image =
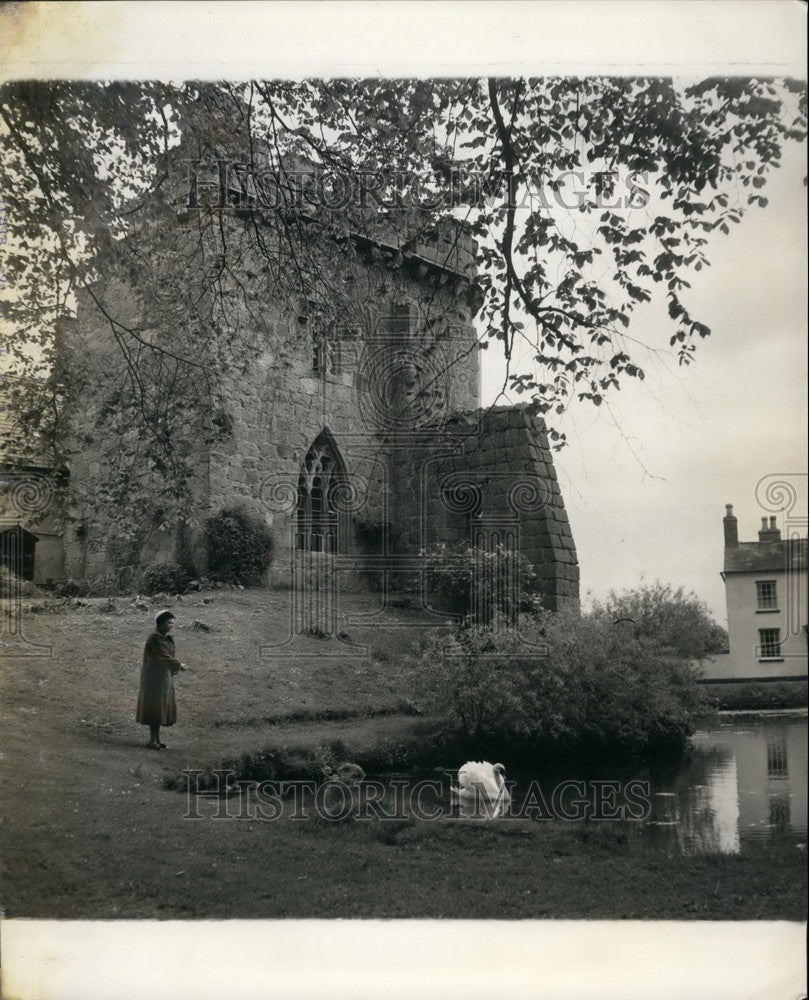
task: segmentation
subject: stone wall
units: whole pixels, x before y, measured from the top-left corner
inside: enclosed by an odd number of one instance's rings
[[[500,407],[454,416],[400,456],[396,486],[396,523],[401,543],[408,551],[419,551],[432,542],[474,540],[485,544],[514,538],[519,549],[536,569],[545,606],[553,610],[579,608],[579,570],[575,546],[542,421],[522,407]]]
[[[468,282],[463,275],[436,264],[422,252],[399,266],[355,258],[347,261],[341,278],[352,299],[345,322],[332,323],[325,332],[326,353],[318,357],[314,347],[325,340],[316,298],[294,301],[259,278],[259,261],[245,258],[245,294],[231,295],[228,305],[241,352],[240,366],[219,370],[209,412],[184,425],[173,441],[192,464],[193,517],[186,533],[198,572],[206,572],[205,518],[225,507],[244,506],[263,518],[274,532],[278,572],[284,574],[285,553],[294,547],[294,509],[300,467],[312,443],[326,430],[340,456],[347,488],[341,506],[341,545],[346,552],[356,550],[356,524],[387,522],[393,517],[391,462],[403,430],[438,415],[477,406],[479,374]],[[75,487],[72,525],[66,536],[67,574],[79,578],[117,573],[115,550],[121,548],[121,529],[113,503],[95,505],[84,499],[102,494],[109,474],[103,459],[105,392],[81,400],[74,413],[75,450],[70,469]],[[109,322],[91,295],[80,297],[77,320],[64,335],[66,361],[103,375],[123,363]],[[147,289],[130,287],[122,277],[121,249],[113,247],[98,291],[120,323],[141,329],[151,308]],[[139,566],[175,558],[177,527],[145,513],[136,533]],[[173,343],[170,328],[155,332],[171,350]],[[154,496],[163,488],[155,477]],[[189,269],[188,285],[198,277]]]
[[[177,521],[166,498],[163,477],[146,463],[133,462],[131,490],[114,478],[112,463],[126,448],[137,450],[141,432],[138,426],[121,424],[115,398],[127,376],[127,363],[118,344],[121,339],[135,355],[139,343],[124,332],[129,327],[140,337],[177,351],[168,331],[144,329],[142,303],[149,290],[133,288],[126,279],[125,266],[112,247],[98,267],[105,277],[90,294],[79,294],[76,319],[61,324],[59,346],[61,363],[71,367],[77,388],[74,397],[65,403],[72,431],[67,447],[69,454],[69,486],[64,534],[65,576],[79,580],[113,576],[121,586],[137,585],[139,568],[176,558]],[[201,446],[207,430],[199,416],[189,415],[171,442],[178,455],[189,458],[192,505],[202,511],[207,498],[208,451]],[[111,324],[108,315],[114,316],[116,325]],[[146,383],[146,393],[154,390]]]
[[[274,530],[279,574],[284,572],[283,553],[294,546],[294,499],[301,467],[309,448],[325,430],[333,442],[344,467],[346,490],[341,503],[341,549],[356,550],[356,521],[372,525],[392,518],[391,464],[402,429],[436,408],[469,407],[478,403],[478,359],[469,309],[463,322],[456,322],[450,334],[437,335],[427,329],[420,302],[431,276],[404,273],[394,274],[368,266],[362,281],[366,319],[364,328],[335,329],[332,334],[340,352],[337,371],[322,362],[320,370],[314,370],[314,338],[319,334],[310,317],[267,306],[264,332],[250,331],[260,345],[245,376],[231,380],[222,392],[228,427],[228,437],[210,449],[208,488],[210,511],[238,503],[259,513]],[[457,304],[452,286],[434,290],[434,312],[444,313]],[[434,387],[423,400],[422,389],[434,379],[439,371],[442,397],[436,400]]]

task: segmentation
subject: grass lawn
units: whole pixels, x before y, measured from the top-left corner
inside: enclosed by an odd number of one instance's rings
[[[51,657],[6,658],[2,668],[1,848],[3,865],[2,904],[7,917],[107,918],[118,917],[231,918],[330,917],[803,919],[806,877],[803,853],[754,847],[739,856],[672,857],[610,826],[596,830],[560,823],[414,823],[356,822],[339,825],[285,819],[274,822],[209,818],[215,804],[203,806],[203,820],[184,820],[185,796],[163,788],[164,779],[188,767],[201,768],[268,745],[310,747],[339,737],[352,747],[371,747],[383,740],[411,738],[418,720],[403,712],[407,693],[397,685],[395,662],[417,639],[412,612],[380,613],[372,596],[347,595],[355,612],[366,615],[368,624],[344,626],[352,641],[370,645],[370,655],[331,656],[339,644],[308,636],[273,659],[260,659],[258,646],[281,643],[289,628],[288,593],[261,591],[216,591],[175,605],[177,653],[193,671],[177,678],[178,725],[162,732],[170,748],[157,754],[144,748],[147,730],[133,722],[141,653],[152,615],[119,598],[116,613],[102,613],[100,601],[62,613],[26,614],[25,637],[52,645]],[[347,716],[330,720],[304,717],[326,711]],[[211,626],[209,633],[192,627],[196,618]]]

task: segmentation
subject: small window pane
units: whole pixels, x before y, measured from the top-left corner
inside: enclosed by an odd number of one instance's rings
[[[781,656],[780,629],[759,629],[760,642],[759,655],[762,658],[772,658]]]
[[[757,605],[759,610],[773,610],[778,608],[777,601],[776,581],[756,581],[757,597]]]

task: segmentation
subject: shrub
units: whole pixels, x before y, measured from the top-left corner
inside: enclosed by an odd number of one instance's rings
[[[776,681],[715,684],[702,684],[704,700],[709,706],[721,710],[755,710],[805,708],[807,701],[807,682],[804,678],[791,681]]]
[[[690,659],[702,659],[710,654],[728,651],[728,639],[726,631],[713,620],[707,605],[693,593],[686,593],[682,587],[675,589],[658,581],[653,584],[646,584],[619,594],[612,591],[604,602],[594,602],[591,614],[607,623],[615,623],[625,619],[629,631],[634,631],[636,636],[651,639],[680,656]]]
[[[68,598],[89,596],[89,586],[87,582],[68,579],[55,585],[54,591],[57,597]]]
[[[600,616],[541,611],[520,618],[524,639],[512,627],[500,630],[460,627],[450,635],[436,632],[410,668],[414,696],[426,710],[450,716],[451,726],[465,737],[505,748],[544,749],[555,743],[626,751],[652,745],[683,744],[699,716],[702,703],[696,671],[685,657],[678,656],[655,640],[613,627]]]
[[[0,566],[0,597],[14,597],[18,595],[25,597],[41,596],[41,592],[31,581],[21,579],[7,566]]]
[[[115,576],[107,575],[99,575],[85,580],[79,580],[69,579],[56,584],[53,589],[56,596],[61,597],[98,597],[121,596],[129,592],[128,588],[123,586],[119,575]]]
[[[97,597],[122,596],[131,592],[132,588],[126,584],[126,578],[130,575],[123,570],[113,575],[100,575],[93,577],[86,581],[86,596]]]
[[[539,590],[539,580],[532,565],[523,554],[500,544],[487,551],[465,542],[449,543],[439,542],[429,546],[425,553],[428,566],[426,577],[427,592],[440,609],[456,614],[471,616],[479,623],[489,623],[493,615],[504,615],[513,621],[519,611],[533,610]]]
[[[553,706],[554,695],[558,696],[564,686],[561,674],[542,668],[539,662],[534,661],[514,628],[498,631],[461,626],[448,635],[444,629],[434,632],[423,647],[420,656],[409,661],[416,700],[425,710],[450,715],[464,736],[476,739],[501,733],[519,738],[546,735],[552,738],[561,735],[563,730],[561,717]],[[531,682],[534,696],[528,696],[527,686]],[[547,705],[539,706],[547,692]]]
[[[181,567],[176,562],[158,562],[150,565],[142,573],[141,589],[148,595],[152,595],[160,593],[176,594],[185,590],[191,580],[191,576],[188,570]]]
[[[207,520],[206,529],[208,548],[208,569],[211,576],[229,582],[250,586],[259,586],[271,564],[273,551],[273,539],[270,530],[261,519],[240,508],[225,509]]]
[[[111,538],[107,544],[106,555],[116,574],[116,579],[113,587],[118,588],[118,581],[122,582],[132,578],[139,563],[141,550],[147,533],[145,527],[128,522],[118,525],[115,537]]]

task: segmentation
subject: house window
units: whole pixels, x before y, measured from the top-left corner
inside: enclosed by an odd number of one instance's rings
[[[756,581],[757,601],[757,610],[762,611],[777,610],[778,606],[777,601],[776,580],[766,580],[764,581]]]
[[[781,658],[781,650],[780,629],[776,628],[759,629],[759,638],[760,642],[758,655],[760,659],[777,658]]]

